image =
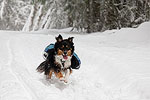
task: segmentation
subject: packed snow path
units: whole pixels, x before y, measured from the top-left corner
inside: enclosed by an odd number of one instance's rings
[[[29,33],[23,32],[14,32],[0,31],[0,43],[1,47],[0,52],[0,100],[60,100],[58,99],[65,100],[150,100],[150,40],[149,30],[150,23],[146,23],[137,29],[123,29],[119,31],[115,30],[111,31],[107,31],[103,33],[96,33],[88,35],[66,34],[62,33],[63,38],[67,38],[74,35],[75,51],[81,59],[82,64],[80,70],[74,70],[73,74],[69,77],[69,83],[65,84],[66,83],[61,82],[53,77],[53,80],[46,80],[43,74],[39,74],[35,70],[39,64],[43,61],[42,55],[44,48],[50,43],[55,43],[55,38],[60,32],[59,30],[55,30],[34,32]],[[61,32],[66,32],[66,30],[61,30]]]

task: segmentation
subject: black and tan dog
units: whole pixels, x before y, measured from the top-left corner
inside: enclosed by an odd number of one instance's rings
[[[42,73],[43,71],[47,77],[51,79],[52,74],[54,73],[56,77],[60,79],[61,81],[68,82],[69,75],[72,73],[72,69],[79,69],[80,63],[76,56],[73,54],[75,54],[74,52],[74,48],[73,37],[71,37],[67,39],[63,39],[63,38],[60,34],[57,38],[56,36],[56,41],[54,45],[54,48],[48,50],[47,53],[48,56],[47,56],[45,61],[40,64],[37,69],[37,71]],[[65,75],[62,74],[64,73]]]

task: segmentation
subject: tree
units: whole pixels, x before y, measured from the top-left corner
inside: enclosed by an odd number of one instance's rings
[[[30,14],[22,30],[24,31],[28,31],[37,30],[39,29],[39,25],[40,25],[41,18],[43,15],[43,5],[45,4],[45,0],[33,0],[32,2]]]
[[[67,24],[67,18],[66,14],[63,9],[63,0],[59,1],[60,0],[33,0],[32,7],[28,20],[27,20],[25,25],[24,26],[23,31],[33,31],[41,29],[58,28],[56,29],[60,28],[64,28],[68,27]]]
[[[66,2],[65,2],[67,6],[65,7],[65,11],[66,11],[68,15],[69,25],[74,28],[71,30],[77,29],[79,31],[85,31],[89,33],[96,31],[98,28],[99,30],[99,25],[96,25],[99,23],[100,19],[100,15],[99,10],[100,4],[98,0],[81,0],[83,1],[79,0],[66,0]]]
[[[102,31],[110,29],[120,29],[123,27],[134,27],[139,25],[141,23],[150,20],[150,16],[149,11],[150,13],[150,7],[149,5],[150,1],[146,0],[100,0],[102,1],[96,0],[66,0],[67,7],[64,9],[67,11],[69,20],[69,24],[73,29],[77,29],[79,31],[85,31],[89,33],[98,31]]]
[[[25,1],[21,0],[17,0],[17,2],[12,0],[1,0],[0,3],[0,24],[1,22],[0,27],[0,29],[5,30],[21,30],[23,26],[29,12],[29,8],[28,7],[29,1],[27,0]]]

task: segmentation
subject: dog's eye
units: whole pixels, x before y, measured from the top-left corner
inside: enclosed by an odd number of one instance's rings
[[[69,51],[71,49],[70,46],[66,45],[66,47]]]
[[[63,44],[60,48],[60,49],[64,49],[64,45]]]
[[[64,48],[64,45],[62,45],[61,48]]]

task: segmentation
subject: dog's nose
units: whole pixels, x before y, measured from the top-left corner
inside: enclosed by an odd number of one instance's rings
[[[64,51],[65,56],[67,53],[67,51]]]

